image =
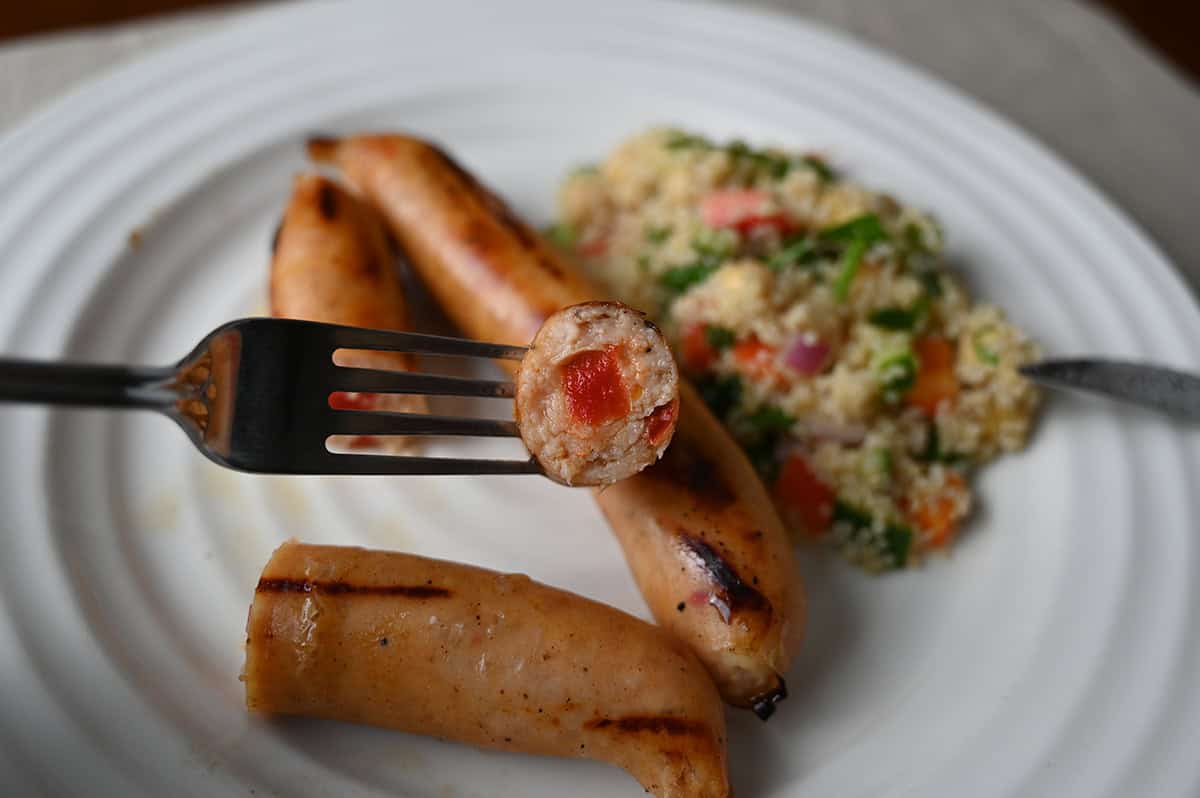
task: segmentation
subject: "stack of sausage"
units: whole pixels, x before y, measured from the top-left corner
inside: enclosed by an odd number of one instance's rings
[[[504,750],[599,759],[623,767],[655,796],[729,796],[722,699],[768,718],[787,694],[784,679],[805,625],[803,594],[786,534],[750,463],[689,385],[679,382],[677,404],[664,394],[617,408],[643,419],[646,440],[623,452],[636,452],[633,475],[595,493],[658,626],[527,578],[398,553],[287,543],[274,553],[258,584],[249,617],[245,679],[248,708],[266,713],[307,715],[380,725]],[[605,295],[547,245],[499,199],[436,146],[401,134],[310,141],[309,156],[338,170],[353,192],[320,175],[299,177],[275,245],[271,284],[274,314],[384,329],[405,327],[404,299],[392,263],[388,233],[462,334],[482,340],[533,347],[518,376],[517,419],[537,413],[549,361],[561,362],[564,337],[542,328],[548,319],[565,318],[564,324],[590,324]],[[615,470],[562,453],[541,460],[548,473],[563,481],[612,480]],[[413,411],[405,397],[344,396],[345,406]],[[377,368],[411,368],[404,356],[377,354],[391,363],[349,363]],[[613,369],[602,358],[588,363],[584,380]],[[656,361],[647,365],[673,380],[674,370]],[[534,439],[522,432],[532,451],[557,436]],[[678,421],[673,441],[662,432]]]

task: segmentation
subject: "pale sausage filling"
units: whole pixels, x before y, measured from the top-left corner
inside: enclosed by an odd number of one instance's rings
[[[565,309],[550,318],[539,332],[523,362],[517,382],[517,414],[523,440],[550,477],[571,485],[603,485],[630,476],[656,461],[671,439],[677,415],[678,373],[661,332],[640,313],[617,303],[589,303]]]

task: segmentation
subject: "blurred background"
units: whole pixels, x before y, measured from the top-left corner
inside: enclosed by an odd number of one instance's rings
[[[944,80],[1012,121],[1071,163],[1137,221],[1187,276],[1200,298],[1200,228],[1195,221],[1195,208],[1200,207],[1200,163],[1194,155],[1200,136],[1200,49],[1194,42],[1200,27],[1200,0],[720,0],[724,3],[784,11],[852,36]],[[199,0],[0,0],[0,135],[84,81],[162,48],[237,24],[244,12],[282,4]],[[428,0],[406,0],[417,10]],[[346,14],[365,13],[348,4]],[[483,6],[504,0],[474,0]],[[404,31],[395,32],[402,46]]]
[[[12,0],[0,15],[0,42],[7,42],[17,37],[108,24],[193,9],[227,7],[238,5],[224,0],[50,0],[46,2],[30,3]],[[1195,81],[1200,81],[1200,49],[1194,41],[1200,28],[1200,3],[1195,0],[1082,0],[1109,11],[1137,33],[1149,45]],[[1044,0],[1048,5],[1069,0]],[[989,4],[988,0],[964,0]],[[787,3],[776,2],[770,4],[786,7]]]

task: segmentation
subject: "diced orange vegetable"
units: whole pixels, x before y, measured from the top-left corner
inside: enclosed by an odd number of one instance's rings
[[[927,336],[917,340],[913,345],[918,362],[918,368],[914,384],[906,396],[907,403],[920,408],[929,416],[935,415],[940,404],[945,401],[952,401],[957,397],[959,390],[959,383],[954,371],[955,349],[949,341],[939,336]]]
[[[945,476],[945,490],[937,496],[919,506],[912,514],[913,523],[923,531],[922,540],[923,547],[932,549],[943,548],[951,544],[957,536],[960,520],[956,511],[966,489],[965,481],[958,474],[951,472]]]
[[[828,529],[833,517],[835,497],[834,491],[819,479],[802,456],[793,454],[784,464],[773,486],[773,493],[776,500],[783,508],[788,519],[799,523],[806,535],[818,537]]]
[[[683,332],[681,343],[682,355],[685,368],[692,372],[699,373],[707,371],[716,359],[717,353],[708,340],[706,325],[697,323],[690,326]]]
[[[739,369],[748,375],[760,379],[767,380],[775,378],[780,374],[776,356],[776,350],[772,347],[761,342],[757,337],[752,336],[736,343],[733,348],[733,355]]]

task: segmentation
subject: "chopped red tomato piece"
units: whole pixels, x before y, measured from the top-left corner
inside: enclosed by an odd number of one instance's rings
[[[761,342],[757,337],[752,336],[735,344],[733,348],[734,359],[742,371],[750,376],[762,379],[771,379],[778,376],[779,371],[775,348]]]
[[[749,189],[723,189],[708,194],[701,203],[700,211],[704,222],[708,227],[733,229],[744,234],[755,228],[762,227],[773,228],[783,232],[793,229],[795,225],[784,213],[770,209],[770,196],[767,192]]]
[[[608,250],[609,242],[607,236],[600,236],[585,242],[581,242],[577,247],[577,252],[585,257],[596,258],[604,256]]]
[[[773,486],[773,493],[777,502],[782,505],[789,519],[798,522],[806,534],[815,537],[821,535],[828,529],[833,517],[835,497],[834,491],[819,479],[802,456],[793,454],[784,464]]]
[[[914,350],[918,360],[918,368],[914,384],[905,397],[908,404],[922,409],[926,414],[933,416],[942,402],[955,400],[959,391],[959,383],[954,371],[955,349],[949,341],[939,336],[927,336],[917,340],[914,344]]]
[[[957,536],[960,520],[958,509],[966,489],[965,482],[958,474],[951,472],[945,476],[945,488],[942,493],[919,506],[912,514],[913,523],[923,531],[923,546],[927,548],[942,548],[952,543]]]
[[[718,228],[731,227],[747,217],[762,215],[765,211],[770,198],[766,192],[749,189],[726,189],[712,192],[703,199],[700,209],[703,221],[708,227]]]
[[[671,427],[678,415],[679,400],[675,399],[654,409],[647,419],[646,430],[647,439],[653,444],[657,445]]]
[[[614,346],[604,350],[591,350],[578,353],[562,367],[563,384],[572,417],[576,420],[593,426],[622,417],[630,412],[630,395],[624,383]]]
[[[781,213],[761,215],[747,217],[741,220],[733,226],[740,234],[746,234],[755,229],[760,228],[774,229],[782,233],[786,233],[796,229],[796,225],[785,215]]]
[[[339,410],[369,411],[375,409],[378,405],[379,395],[373,393],[351,392],[336,392],[329,395],[328,404],[332,409]],[[348,445],[353,449],[374,448],[379,444],[379,439],[374,436],[355,436],[348,441]]]
[[[700,373],[709,369],[717,357],[717,352],[711,344],[704,324],[693,324],[684,331],[681,340],[682,357],[686,368],[690,371]]]

